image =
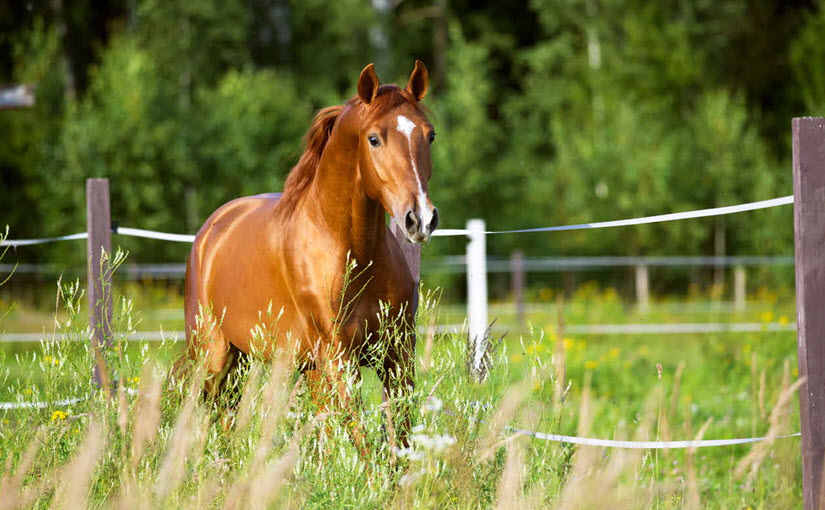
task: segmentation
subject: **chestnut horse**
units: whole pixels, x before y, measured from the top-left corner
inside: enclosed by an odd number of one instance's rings
[[[235,199],[216,210],[198,232],[187,263],[185,309],[188,357],[203,360],[209,375],[205,390],[210,393],[218,392],[221,378],[238,352],[256,352],[271,360],[276,352],[293,356],[306,377],[311,393],[322,408],[327,406],[325,395],[330,395],[350,414],[355,400],[344,381],[346,375],[359,377],[358,367],[369,364],[366,354],[378,339],[380,303],[390,304],[390,315],[404,318],[390,325],[386,336],[394,338],[372,364],[382,381],[386,395],[408,396],[414,385],[414,311],[417,287],[398,242],[387,227],[385,212],[391,216],[409,243],[426,243],[438,223],[438,213],[428,197],[428,181],[431,175],[430,147],[435,131],[418,103],[426,94],[429,82],[427,68],[418,60],[405,88],[379,84],[372,63],[360,73],[356,96],[345,104],[318,111],[306,136],[306,149],[286,180],[282,196],[267,194]],[[397,420],[399,440],[405,445],[410,422],[408,412]],[[277,329],[276,337],[268,340],[252,333],[260,327]],[[346,277],[348,264],[355,264],[351,277]]]

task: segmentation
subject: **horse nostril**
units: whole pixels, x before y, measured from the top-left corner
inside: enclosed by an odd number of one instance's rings
[[[439,224],[439,214],[438,210],[435,206],[433,209],[433,214],[432,219],[430,223],[429,230],[431,232],[435,231]]]
[[[405,227],[408,232],[414,232],[418,226],[419,222],[418,218],[412,210],[407,212],[405,219]]]

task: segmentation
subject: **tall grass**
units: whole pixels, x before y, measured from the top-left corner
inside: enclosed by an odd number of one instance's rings
[[[736,406],[754,414],[705,419],[684,392],[694,366],[684,364],[645,376],[640,370],[615,380],[609,393],[611,373],[603,366],[583,370],[574,352],[566,353],[564,331],[551,334],[536,328],[530,335],[504,343],[490,357],[488,378],[477,384],[467,373],[466,338],[460,334],[436,334],[438,310],[435,294],[424,292],[416,323],[425,327],[419,346],[415,392],[397,397],[413,408],[414,420],[410,448],[393,448],[390,407],[380,404],[380,385],[374,375],[349,381],[351,392],[361,395],[355,410],[319,410],[309,396],[305,381],[280,359],[269,363],[250,355],[228,381],[228,391],[215,399],[203,398],[203,372],[194,371],[185,378],[172,378],[172,361],[181,346],[128,345],[124,337],[140,320],[128,299],[118,300],[112,346],[106,354],[119,389],[111,400],[92,384],[86,324],[82,318],[82,290],[77,282],[60,285],[58,296],[64,319],[55,328],[80,342],[43,342],[39,352],[2,361],[6,376],[1,378],[20,402],[82,397],[78,404],[0,411],[0,508],[533,508],[788,508],[800,505],[797,440],[781,440],[756,446],[652,452],[572,446],[533,439],[513,432],[508,425],[547,432],[644,440],[702,438],[710,430],[731,437],[752,430],[760,434],[781,434],[796,427],[793,412],[795,384],[787,367],[781,379],[754,367],[756,406]],[[633,396],[644,395],[630,408],[619,408],[613,396],[633,380]],[[353,443],[353,415],[365,439],[365,453]],[[9,377],[12,364],[25,368],[21,377]],[[617,364],[616,374],[634,370]],[[234,409],[228,421],[226,408]]]

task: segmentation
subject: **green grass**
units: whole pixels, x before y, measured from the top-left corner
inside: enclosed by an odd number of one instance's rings
[[[425,435],[454,438],[456,443],[438,452],[419,443],[414,460],[405,459],[392,468],[381,413],[378,381],[368,370],[359,389],[370,456],[360,457],[349,438],[347,420],[336,414],[312,425],[316,410],[304,393],[291,402],[291,414],[285,415],[286,400],[268,409],[266,387],[291,388],[296,378],[281,376],[247,384],[251,411],[249,422],[225,431],[209,405],[189,397],[193,393],[184,381],[165,389],[157,405],[162,413],[144,450],[134,455],[131,446],[145,416],[135,396],[125,395],[123,403],[108,403],[90,383],[90,356],[86,342],[0,344],[0,401],[50,401],[75,396],[91,397],[75,405],[0,412],[0,463],[7,478],[18,469],[28,450],[34,452],[33,464],[23,471],[22,485],[31,495],[30,506],[45,507],[71,487],[88,485],[88,505],[95,507],[117,506],[133,499],[153,507],[222,506],[238,499],[246,507],[260,501],[249,484],[262,484],[273,506],[316,508],[412,507],[484,508],[495,504],[566,508],[693,508],[698,494],[701,508],[788,508],[800,506],[799,439],[780,439],[758,455],[754,477],[737,476],[734,469],[754,448],[750,446],[703,448],[692,454],[684,450],[627,452],[598,448],[580,448],[523,437],[468,417],[544,432],[642,440],[691,440],[706,421],[705,439],[759,436],[769,432],[768,421],[782,390],[796,377],[795,336],[792,332],[759,332],[742,334],[557,336],[555,303],[531,307],[529,331],[521,331],[515,324],[509,304],[491,307],[501,326],[512,329],[496,352],[489,379],[477,385],[465,372],[465,338],[451,333],[432,338],[431,366],[424,370],[427,335],[419,336],[415,416]],[[743,314],[701,299],[655,302],[644,315],[609,291],[589,287],[564,304],[565,321],[572,324],[637,322],[784,321],[793,318],[793,303],[770,295],[754,296]],[[169,367],[182,348],[180,343],[117,342],[109,355],[116,377],[135,390],[157,378],[167,382]],[[180,329],[179,297],[159,294],[118,302],[115,330]],[[82,339],[84,306],[75,288],[63,293],[56,321],[45,312],[18,307],[2,323],[9,332],[40,314],[44,321],[32,330],[61,331]],[[418,324],[447,324],[461,317],[461,307],[444,305],[423,310]],[[795,396],[786,408],[777,408],[773,434],[798,431],[798,409]],[[457,416],[428,411],[422,404],[431,393]],[[248,371],[269,374],[270,367],[254,361]],[[560,399],[558,378],[564,370],[565,393]],[[77,467],[91,461],[91,472]],[[266,471],[272,478],[255,479]]]

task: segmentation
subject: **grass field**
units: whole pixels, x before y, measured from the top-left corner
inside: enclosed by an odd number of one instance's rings
[[[413,451],[405,451],[394,465],[383,426],[378,382],[369,370],[358,388],[363,398],[361,419],[370,448],[368,457],[359,454],[348,437],[349,419],[338,413],[318,419],[312,403],[299,391],[294,393],[295,375],[255,361],[247,367],[236,425],[227,431],[186,382],[169,385],[167,373],[182,346],[174,343],[117,342],[110,355],[118,377],[130,389],[143,388],[143,396],[125,394],[109,404],[90,386],[87,343],[0,344],[0,401],[49,401],[85,395],[90,398],[75,404],[34,409],[0,411],[0,465],[4,466],[0,503],[13,501],[27,507],[45,507],[68,496],[83,498],[91,507],[145,507],[464,508],[511,507],[549,508],[794,508],[802,505],[798,437],[766,443],[685,450],[617,450],[559,444],[516,435],[503,424],[545,432],[607,438],[647,440],[716,439],[785,434],[798,431],[798,404],[792,385],[796,378],[795,335],[792,331],[735,333],[646,335],[560,335],[555,300],[528,307],[529,328],[518,327],[510,303],[493,304],[490,314],[507,333],[494,355],[490,375],[484,383],[472,382],[465,373],[465,336],[457,333],[419,336],[417,386],[413,402],[418,426]],[[612,292],[587,284],[562,305],[566,324],[749,322],[786,324],[795,319],[794,303],[763,290],[753,295],[743,313],[703,296],[654,302],[644,314]],[[138,292],[137,286],[118,290],[135,299],[119,303],[116,330],[182,330],[181,298],[169,293]],[[14,306],[0,325],[5,332],[60,331],[82,339],[84,303],[68,290],[54,312]],[[420,312],[419,326],[461,323],[463,308],[432,302]]]

